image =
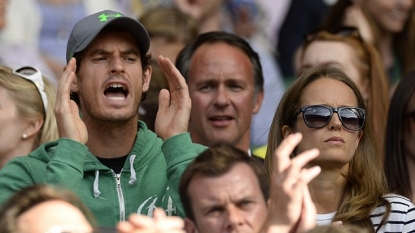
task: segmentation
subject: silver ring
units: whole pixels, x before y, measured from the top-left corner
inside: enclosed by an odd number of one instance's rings
[[[178,86],[177,89],[181,89],[181,86]]]

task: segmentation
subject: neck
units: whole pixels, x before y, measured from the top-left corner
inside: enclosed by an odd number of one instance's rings
[[[39,146],[38,144],[36,145],[35,143],[37,135],[38,134],[36,134],[23,140],[23,138],[21,141],[18,146],[15,147],[12,151],[8,151],[8,153],[2,154],[0,154],[0,169],[8,162],[12,159],[16,157],[22,156],[26,156]]]
[[[236,139],[235,141],[225,140],[218,140],[214,136],[210,136],[210,138],[213,138],[217,140],[212,140],[211,140],[203,134],[205,134],[206,133],[201,130],[195,130],[195,128],[190,124],[189,123],[188,131],[190,135],[191,139],[193,143],[196,143],[210,147],[214,146],[218,144],[224,144],[233,146],[243,151],[247,152],[250,148],[250,129],[248,129],[246,133],[241,137]]]
[[[245,137],[243,138],[236,144],[234,146],[239,149],[243,151],[248,152],[248,151],[250,148],[250,137]]]
[[[410,183],[411,187],[412,195],[411,199],[415,204],[415,156],[411,155],[408,155],[407,158],[407,163],[409,174]]]
[[[88,141],[86,145],[93,154],[98,157],[105,158],[117,158],[128,154],[131,150],[134,144],[136,138],[138,125],[137,118],[134,118],[130,120],[125,122],[115,122],[117,123],[109,122],[97,122],[97,121],[86,123],[88,132]]]
[[[379,41],[379,52],[385,65],[385,68],[388,69],[394,65],[394,60],[393,41],[393,34],[389,33],[384,33]]]
[[[344,189],[346,181],[344,177],[341,174],[339,170],[331,170],[327,171],[322,171],[319,176],[309,183],[309,188],[312,199],[315,203],[318,214],[325,214],[335,212],[339,207],[342,200],[342,196],[344,192]]]

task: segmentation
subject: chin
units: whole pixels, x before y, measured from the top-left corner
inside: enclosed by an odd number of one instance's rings
[[[389,25],[388,30],[389,31],[393,33],[399,33],[403,31],[404,27],[405,24],[400,23],[397,23]]]
[[[234,144],[236,140],[230,140],[230,137],[222,136],[217,136],[208,140],[212,143],[210,144],[214,145],[219,144],[232,145]]]
[[[100,117],[102,120],[110,122],[123,122],[131,120],[136,116],[138,116],[138,113],[132,114],[134,113],[128,112],[129,113],[124,113],[120,111],[114,111],[110,113],[102,113]]]

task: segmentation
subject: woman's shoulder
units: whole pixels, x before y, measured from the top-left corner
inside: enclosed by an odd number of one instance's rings
[[[415,207],[411,200],[403,196],[395,194],[387,194],[382,197],[391,205],[391,214],[396,214],[394,213],[402,214],[413,213],[414,216],[415,214]],[[371,216],[383,215],[386,209],[384,204],[382,204],[377,207],[373,212]]]
[[[391,209],[385,225],[384,224],[384,229],[379,232],[387,232],[391,231],[400,232],[413,232],[411,231],[405,231],[408,229],[415,229],[415,207],[413,203],[407,198],[403,196],[395,194],[388,194],[383,196],[386,200],[386,201],[390,203]],[[373,211],[370,217],[375,228],[379,225],[386,211],[385,205],[380,205]]]
[[[415,211],[415,207],[411,200],[406,197],[396,194],[387,194],[383,196],[391,205],[392,210],[395,209],[406,209],[410,210]]]

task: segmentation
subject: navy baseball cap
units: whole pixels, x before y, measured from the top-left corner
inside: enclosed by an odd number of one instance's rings
[[[110,26],[119,29],[125,30],[131,33],[137,42],[141,55],[145,55],[149,49],[150,41],[148,33],[144,26],[136,20],[117,12],[109,10],[104,10],[85,17],[76,23],[70,35],[67,46],[66,57],[68,63],[75,53],[80,52],[87,48],[88,46],[104,28]]]

